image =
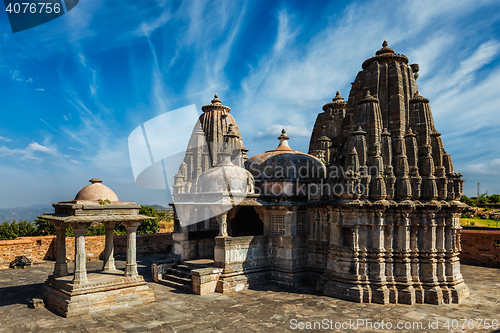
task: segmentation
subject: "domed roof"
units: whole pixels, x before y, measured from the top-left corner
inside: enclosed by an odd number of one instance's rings
[[[103,200],[115,201],[119,201],[117,196],[110,188],[106,186],[101,184],[103,180],[95,178],[89,180],[92,184],[86,186],[79,191],[74,200],[85,200],[96,201],[100,199]]]
[[[264,180],[303,180],[324,178],[326,174],[326,167],[319,159],[314,156],[290,148],[287,141],[290,139],[283,128],[281,136],[277,138],[281,141],[279,145],[276,149],[251,157],[245,164],[245,168],[251,172],[255,179]]]
[[[254,193],[254,179],[251,173],[243,168],[233,164],[230,159],[230,154],[226,150],[223,154],[223,161],[213,168],[210,168],[203,172],[198,179],[197,186],[197,193],[209,192],[211,193],[228,191],[229,192]]]

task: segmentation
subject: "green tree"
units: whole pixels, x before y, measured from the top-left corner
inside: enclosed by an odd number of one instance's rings
[[[54,235],[56,234],[56,230],[48,220],[39,218],[35,220],[34,219],[34,223],[37,231],[37,235],[43,236],[50,235]]]
[[[36,229],[32,223],[25,221],[16,221],[14,220],[10,222],[5,222],[0,225],[0,240],[10,240],[15,239],[19,237],[27,237],[36,235],[37,233]]]
[[[487,204],[488,202],[488,198],[487,194],[481,194],[479,198],[478,199],[478,203],[483,204]]]
[[[158,218],[154,219],[156,220],[144,220],[140,226],[139,227],[137,231],[138,234],[148,234],[157,233],[159,230]],[[158,215],[155,209],[149,206],[142,206],[139,210],[139,214],[140,214],[152,217],[158,217]]]
[[[137,234],[148,234],[157,233],[159,230],[158,217],[160,217],[162,213],[157,212],[154,208],[149,206],[141,205],[141,208],[139,210],[139,214],[157,218],[154,220],[144,220],[137,230]],[[121,222],[115,226],[114,233],[116,235],[127,235],[126,228],[125,228]]]
[[[492,194],[494,195],[489,196],[489,198],[488,198],[490,202],[496,204],[500,203],[500,195],[496,194]]]

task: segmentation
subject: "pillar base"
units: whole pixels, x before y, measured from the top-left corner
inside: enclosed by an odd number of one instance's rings
[[[447,287],[449,289],[451,296],[451,303],[460,303],[470,295],[470,292],[468,286],[463,282],[460,283],[452,286]]]
[[[365,291],[361,285],[357,284],[351,284],[343,283],[335,281],[329,281],[324,285],[323,292],[324,295],[330,296],[341,299],[361,303],[363,303],[365,298],[370,298],[371,300],[371,295],[365,295],[369,290]]]
[[[135,264],[126,264],[126,266],[124,276],[129,277],[134,277],[138,276],[137,266],[136,262]]]
[[[398,286],[398,303],[403,304],[407,304],[412,305],[416,303],[416,299],[415,290],[413,286],[411,285],[400,285],[402,286]]]
[[[441,288],[442,287],[436,286],[434,286],[430,288],[425,288],[425,293],[424,291],[425,297],[425,303],[434,304],[438,305],[439,304],[444,304],[443,295]]]
[[[67,267],[67,263],[57,264],[56,262],[54,269],[53,275],[56,277],[60,277],[69,275]]]
[[[74,284],[84,284],[88,282],[86,270],[81,271],[75,270],[74,275],[72,282]]]
[[[379,286],[373,285],[372,288],[372,301],[373,303],[384,304],[388,304],[390,300],[390,293],[389,288],[385,285]]]
[[[115,261],[114,259],[109,259],[107,263],[105,263],[103,267],[103,271],[114,271],[116,270]]]

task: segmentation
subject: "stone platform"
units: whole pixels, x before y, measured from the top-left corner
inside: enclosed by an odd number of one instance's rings
[[[399,322],[423,323],[423,329],[405,329],[404,332],[451,332],[443,325],[456,319],[461,326],[453,332],[494,332],[500,328],[478,328],[479,319],[500,322],[500,269],[463,265],[462,272],[472,295],[460,304],[445,304],[438,306],[427,304],[392,304],[356,303],[325,296],[316,291],[314,285],[299,288],[284,288],[271,284],[259,289],[252,288],[235,293],[224,294],[216,293],[199,296],[152,282],[150,275],[151,262],[165,259],[165,255],[138,258],[138,271],[145,279],[155,294],[155,301],[143,306],[97,312],[64,318],[45,308],[28,308],[26,300],[37,296],[40,288],[53,270],[53,266],[40,266],[19,270],[0,270],[0,333],[25,332],[49,333],[62,332],[116,333],[159,332],[313,332],[309,330],[293,329],[293,322],[314,322],[326,319],[341,322],[364,320],[391,322],[394,326]],[[102,261],[88,262],[89,273],[102,267]],[[360,327],[343,330],[350,332],[375,332],[373,328]],[[461,328],[464,319],[473,320],[474,328]],[[116,265],[122,270],[125,266],[125,261],[117,257]],[[439,328],[430,330],[426,325],[439,321]],[[393,330],[375,330],[378,332],[398,332],[393,325]],[[74,265],[69,263],[69,271]]]
[[[151,303],[155,300],[153,291],[148,287],[146,282],[142,276],[130,277],[125,277],[123,271],[115,270],[104,274],[101,272],[87,274],[88,282],[81,284],[74,284],[71,276],[58,277],[50,276],[45,283],[40,292],[48,308],[66,317],[88,314],[88,313],[125,308]]]

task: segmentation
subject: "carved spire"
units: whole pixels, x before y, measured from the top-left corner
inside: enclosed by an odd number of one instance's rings
[[[366,137],[367,133],[366,132],[362,130],[361,126],[359,126],[357,132],[356,130],[353,134],[354,138],[353,147],[355,147],[358,154],[359,162],[361,166],[365,166],[367,162],[367,154],[368,150],[367,148]]]
[[[371,161],[370,165],[370,169],[372,176],[370,187],[370,195],[372,199],[377,200],[381,200],[385,199],[387,194],[386,191],[385,181],[382,176],[383,170],[383,161],[382,157],[380,153],[380,143],[375,143],[370,149]]]
[[[435,168],[431,152],[432,147],[428,144],[427,144],[420,147],[421,153],[420,162],[420,166],[419,170],[422,177],[422,198],[429,200],[435,200],[438,196],[437,186],[434,174],[435,172]]]
[[[348,158],[346,161],[346,170],[352,170],[355,174],[359,172],[359,161],[357,152],[355,147],[354,146],[349,154]]]

